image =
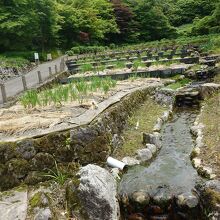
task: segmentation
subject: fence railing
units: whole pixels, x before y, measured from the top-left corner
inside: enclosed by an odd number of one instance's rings
[[[28,89],[29,89],[33,88],[56,75],[57,73],[65,71],[65,57],[61,57],[51,62],[42,64],[37,67],[37,68],[29,72],[28,73],[12,79],[0,84],[0,104],[3,104],[7,102],[9,98],[13,97],[22,92]]]

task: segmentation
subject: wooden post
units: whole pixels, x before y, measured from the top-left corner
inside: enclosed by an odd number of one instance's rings
[[[61,62],[62,64],[62,73],[65,69],[65,58],[62,58]]]
[[[57,65],[55,65],[55,72],[57,75],[58,72]]]
[[[60,72],[62,72],[62,60],[60,63]]]
[[[52,69],[53,68],[49,67],[49,76],[52,76]]]
[[[2,100],[4,104],[7,100],[6,92],[5,87],[5,86],[2,82],[0,85],[1,88]]]
[[[27,86],[26,79],[25,75],[20,76],[22,77],[22,80],[24,91],[27,90]]]
[[[37,73],[38,75],[39,83],[42,83],[42,79],[41,72],[39,70]]]

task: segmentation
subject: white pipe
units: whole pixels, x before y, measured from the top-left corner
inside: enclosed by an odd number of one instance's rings
[[[123,170],[126,165],[126,164],[118,160],[111,157],[108,157],[107,160],[107,164],[112,167],[116,168],[120,168],[118,169]]]

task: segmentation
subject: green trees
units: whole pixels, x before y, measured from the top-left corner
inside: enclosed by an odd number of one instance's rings
[[[56,11],[53,0],[37,0],[39,1],[31,0],[9,0],[3,1],[0,5],[0,39],[1,37],[0,46],[4,49],[19,50],[23,50],[38,47],[42,48],[44,50],[45,46],[50,47],[53,45],[54,41],[57,37],[57,32],[59,28],[57,24],[58,17]]]
[[[89,37],[89,43],[96,43],[106,37],[106,34],[118,31],[113,14],[113,9],[111,4],[106,0],[92,0],[94,1],[86,0],[83,1],[79,0],[56,0],[58,1],[50,0],[6,0],[0,3],[0,39],[1,37],[0,45],[3,50],[14,50],[37,49],[43,50],[57,46],[66,47],[71,47],[76,42],[80,42],[80,33],[87,33]]]
[[[62,18],[61,23],[62,27],[60,31],[61,41],[66,48],[74,45],[74,43],[81,42],[82,44],[83,40],[80,36],[80,33],[84,33],[88,35],[87,43],[97,43],[105,38],[108,33],[114,33],[118,31],[114,16],[113,15],[113,10],[112,6],[108,1],[104,0],[83,0],[85,1],[77,0],[69,0],[64,4],[61,0],[59,3],[59,13]]]
[[[162,3],[164,8],[164,12],[170,20],[171,24],[175,26],[179,26],[185,24],[192,23],[195,18],[201,18],[208,15],[214,10],[215,6],[215,4],[219,1],[215,0],[179,0],[175,1],[171,0],[167,0]]]
[[[194,35],[201,35],[213,33],[220,33],[220,3],[218,3],[215,10],[214,11],[210,16],[205,16],[204,18],[195,20],[193,24],[192,33]]]
[[[139,39],[147,41],[150,40],[159,40],[163,38],[171,38],[175,36],[176,32],[175,28],[171,26],[171,25],[168,19],[165,15],[163,11],[163,5],[159,2],[161,1],[153,0],[147,0],[149,1],[141,0],[126,0],[127,4],[132,8],[135,15],[134,18],[136,22],[138,25],[138,30],[140,34]]]
[[[213,33],[219,33],[220,25],[220,5],[219,0],[0,0],[0,52],[9,51],[18,51],[33,50],[44,51],[55,48],[68,49],[80,45],[102,45],[114,43],[116,44],[154,40],[159,40],[165,38],[174,38],[178,35],[197,35]]]
[[[131,9],[128,5],[122,2],[122,0],[112,0],[112,2],[114,10],[114,15],[116,19],[117,27],[118,25],[119,32],[111,34],[109,40],[114,42],[115,43],[135,42],[137,39],[139,35],[138,28],[137,30],[137,25],[134,19],[134,14]]]

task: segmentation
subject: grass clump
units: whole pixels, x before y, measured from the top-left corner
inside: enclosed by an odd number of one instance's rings
[[[19,68],[21,68],[29,65],[30,63],[27,59],[20,57],[7,57],[3,55],[0,55],[0,66],[3,67]]]
[[[191,80],[187,78],[183,78],[185,79],[178,80],[178,81],[167,86],[167,88],[174,89],[172,90],[177,90],[178,88],[182,87],[191,82]]]
[[[121,61],[119,61],[117,62],[115,67],[118,69],[122,69],[126,67],[126,66],[125,62]]]
[[[209,164],[209,166],[213,168],[214,173],[219,177],[220,177],[220,150],[219,152],[220,146],[220,95],[219,93],[212,96],[212,97],[205,101],[203,110],[201,113],[200,120],[205,126],[204,130],[203,128],[204,137],[203,139],[205,146],[204,148],[201,148],[201,155],[200,155],[203,160],[205,164]]]
[[[59,170],[56,160],[55,162],[55,170],[49,169],[48,168],[49,173],[48,174],[44,174],[45,177],[49,177],[49,178],[53,179],[53,180],[61,185],[63,185],[67,179],[68,177],[68,176]]]
[[[137,149],[143,148],[142,139],[143,141],[142,132],[144,132],[151,133],[158,117],[162,115],[166,108],[159,105],[150,97],[148,97],[144,104],[136,111],[134,113],[129,119],[128,121],[128,125],[123,134],[124,140],[124,141],[123,145],[114,152],[115,156],[120,159],[124,157],[125,156],[134,156],[135,153]],[[139,124],[138,128],[136,130],[137,124]]]
[[[57,85],[53,88],[51,89],[47,89],[39,93],[35,90],[31,90],[26,92],[22,95],[20,99],[20,103],[27,109],[33,108],[37,106],[47,106],[52,104],[55,106],[59,106],[69,101],[73,101],[78,100],[78,101],[81,105],[83,102],[91,93],[99,91],[104,92],[104,94],[108,94],[107,93],[110,89],[115,87],[117,83],[117,81],[113,80],[109,77],[103,79],[97,77],[92,79],[92,80],[88,82],[84,80],[83,79],[76,82],[73,82],[69,84],[64,86],[62,85]]]
[[[31,91],[27,91],[20,99],[21,104],[26,108],[32,108],[36,106],[38,104],[40,104],[39,98],[36,90],[29,90]]]
[[[133,66],[132,66],[135,72],[138,70],[138,67],[145,67],[145,66],[142,62],[141,60],[136,60],[133,62]]]
[[[86,64],[82,64],[80,67],[82,73],[88,72],[93,70],[93,68],[92,64],[88,63],[84,63]]]

